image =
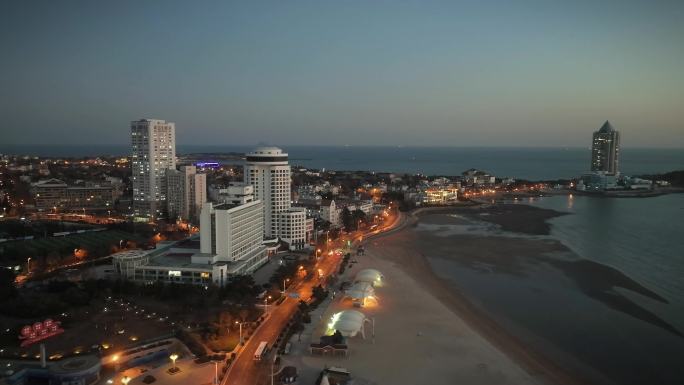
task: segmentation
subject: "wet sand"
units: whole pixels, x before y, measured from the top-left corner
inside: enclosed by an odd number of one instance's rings
[[[539,281],[554,277],[565,293],[574,293],[572,300],[596,303],[630,318],[645,322],[681,339],[682,332],[633,299],[635,294],[666,305],[667,300],[613,267],[581,258],[560,242],[548,236],[550,227],[546,220],[565,214],[559,212],[523,205],[500,204],[475,207],[441,209],[435,208],[419,210],[410,215],[404,229],[372,241],[371,248],[375,254],[399,267],[501,351],[511,358],[537,379],[554,384],[574,384],[581,383],[604,384],[621,383],[618,379],[608,377],[593,367],[594,363],[583,361],[581,356],[573,356],[556,347],[533,329],[524,330],[514,326],[499,314],[495,316],[473,297],[464,293],[460,282],[456,282],[450,272],[454,267],[480,276],[480,281],[495,283],[500,282],[498,277],[510,277],[503,281],[518,285],[524,281],[532,291],[549,283]],[[532,318],[547,319],[543,313],[545,306],[533,306],[535,313],[530,313]],[[582,333],[598,333],[600,329],[594,330],[588,324]],[[508,298],[506,293],[501,293],[496,301]],[[527,300],[534,301],[534,296],[526,296]],[[568,318],[557,325],[572,321]]]
[[[357,384],[378,384],[411,385],[423,384],[440,385],[462,384],[475,385],[504,385],[565,384],[561,382],[550,382],[538,372],[527,371],[503,349],[485,337],[463,317],[460,311],[454,311],[453,304],[444,296],[434,295],[448,293],[448,289],[442,288],[434,292],[438,286],[425,286],[426,282],[434,281],[421,257],[415,254],[413,248],[401,249],[387,243],[395,237],[391,236],[374,238],[368,242],[366,256],[354,257],[359,261],[344,273],[343,280],[352,280],[357,272],[366,268],[379,269],[384,276],[384,284],[376,289],[377,302],[372,301],[363,309],[355,309],[349,299],[343,300],[339,296],[322,311],[312,315],[316,321],[305,334],[300,343],[296,337],[292,339],[293,349],[286,361],[299,367],[302,383],[310,383],[324,366],[340,366],[350,370]],[[347,340],[350,349],[350,357],[312,356],[307,351],[308,344],[316,341],[326,330],[326,321],[335,313],[347,309],[359,310],[375,321],[375,339],[370,324],[366,324],[364,340],[360,335]],[[402,237],[402,231],[396,235]]]
[[[404,229],[369,241],[368,250],[371,255],[388,262],[412,278],[418,286],[449,309],[450,316],[459,319],[469,332],[479,334],[501,357],[499,362],[513,363],[526,373],[527,379],[522,383],[565,384],[582,384],[588,382],[568,372],[543,356],[533,351],[521,341],[505,330],[482,310],[473,304],[460,292],[455,287],[439,277],[434,273],[427,259],[421,252],[427,247],[444,247],[437,242],[427,245],[419,240],[412,230],[421,215],[439,213],[453,213],[455,209],[430,209],[421,211],[415,216],[411,215],[407,220]],[[550,243],[542,245],[533,240],[516,245],[521,250],[540,252],[540,247],[548,251],[557,251],[557,245]],[[483,254],[482,242],[491,242],[491,240],[477,237],[472,244],[459,247],[459,252]],[[519,382],[509,378],[501,378],[496,383],[506,384]],[[451,365],[458,357],[449,357],[442,364]],[[470,210],[477,214],[481,213],[481,209],[468,208],[455,210]],[[502,239],[499,246],[507,248],[511,246]],[[455,337],[446,333],[442,338],[447,341]],[[537,226],[535,230],[544,229],[544,226]],[[430,328],[430,324],[424,324],[423,328]],[[491,220],[499,220],[495,216]],[[493,247],[489,243],[488,250]]]

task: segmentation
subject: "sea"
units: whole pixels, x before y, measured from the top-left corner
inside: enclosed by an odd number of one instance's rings
[[[457,234],[466,235],[476,230],[478,235],[561,241],[572,253],[550,253],[539,256],[519,255],[503,246],[499,253],[502,259],[492,265],[476,257],[466,263],[458,255],[459,237],[445,239],[453,251],[453,258],[426,254],[435,273],[450,282],[507,330],[537,351],[594,384],[665,385],[684,384],[684,258],[684,193],[645,198],[607,198],[575,195],[540,197],[509,202],[569,213],[549,220],[551,231],[549,236],[534,236],[505,232],[476,218]],[[512,263],[518,269],[506,270]]]
[[[405,173],[431,175],[459,175],[467,169],[476,168],[497,176],[531,180],[551,180],[576,177],[590,168],[590,150],[586,148],[525,148],[503,147],[452,147],[354,146],[281,146],[289,155],[291,164],[318,169]],[[684,168],[684,149],[621,148],[620,168],[623,173],[629,175],[640,175],[667,172]],[[125,145],[73,146],[55,145],[0,145],[0,154],[16,154],[40,156],[71,157],[105,155],[126,156],[131,149]],[[200,153],[246,153],[257,146],[177,145],[177,154]],[[207,155],[205,161],[213,160],[211,155]]]

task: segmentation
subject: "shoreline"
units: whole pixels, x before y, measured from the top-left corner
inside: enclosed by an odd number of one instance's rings
[[[587,384],[592,382],[574,373],[570,373],[555,362],[534,350],[521,340],[509,332],[488,314],[476,305],[463,293],[434,272],[426,256],[417,250],[411,250],[404,253],[394,253],[392,257],[377,253],[381,259],[391,262],[398,268],[415,280],[418,284],[444,305],[474,331],[490,343],[497,349],[516,363],[528,374],[546,384],[568,385]],[[479,210],[483,206],[473,206],[466,208],[444,208],[440,207],[422,208],[406,214],[404,221],[398,228],[391,232],[370,240],[371,244],[382,239],[391,241],[392,236],[399,235],[417,224],[420,216],[442,212],[454,212],[454,210]],[[557,215],[546,213],[552,217],[564,214],[556,211]]]

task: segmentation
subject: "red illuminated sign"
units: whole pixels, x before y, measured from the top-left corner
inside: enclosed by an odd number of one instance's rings
[[[42,322],[37,322],[32,325],[26,325],[21,330],[21,334],[18,338],[22,340],[21,347],[24,347],[56,335],[63,333],[64,331],[60,326],[60,322],[47,319]]]

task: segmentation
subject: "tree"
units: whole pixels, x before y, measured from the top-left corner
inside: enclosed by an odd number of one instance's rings
[[[9,299],[15,297],[17,292],[15,285],[15,276],[12,270],[3,268],[0,268],[0,301],[4,301]]]
[[[352,214],[349,209],[346,207],[342,210],[341,214],[341,218],[343,226],[348,230],[351,230],[353,225],[354,221]]]
[[[327,292],[325,290],[321,285],[316,285],[312,290],[312,295],[317,301],[321,301],[327,296]]]
[[[358,230],[360,221],[361,222],[366,223],[366,216],[365,212],[362,211],[357,209],[352,213],[354,228]]]

